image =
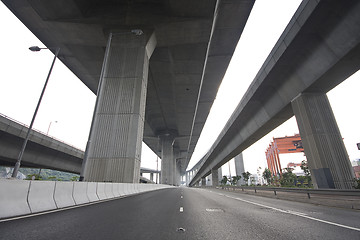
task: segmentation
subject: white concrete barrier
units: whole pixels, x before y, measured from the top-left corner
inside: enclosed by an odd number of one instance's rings
[[[85,182],[65,182],[43,181],[8,180],[0,180],[0,218],[22,215],[71,206],[117,197],[166,188],[172,188],[172,186],[156,184],[144,184],[122,183],[107,183]]]
[[[98,196],[100,200],[104,200],[107,199],[106,192],[105,194],[105,189],[106,183],[102,182],[98,182],[100,183],[97,183],[97,196]]]
[[[86,182],[75,182],[74,184],[73,197],[76,204],[77,205],[88,203],[89,203],[89,199],[87,195],[87,187],[88,183]]]
[[[58,208],[61,208],[75,205],[75,202],[73,198],[73,194],[74,182],[55,182],[55,186],[54,199],[56,204]]]
[[[135,185],[133,183],[129,183],[129,193],[130,195],[135,194]]]
[[[118,183],[118,188],[119,196],[123,196],[127,195],[125,194],[126,190],[126,188],[125,190],[126,184],[124,183]]]
[[[57,208],[56,204],[54,200],[55,182],[56,181],[30,181],[30,186],[28,196],[28,201],[31,212],[34,213],[43,211],[52,210]]]
[[[119,197],[120,196],[119,189],[119,183],[113,183],[113,185],[111,186],[113,186],[112,190],[114,195],[114,197]]]
[[[138,193],[141,193],[147,191],[145,189],[145,185],[147,184],[137,184]]]
[[[113,189],[113,187],[114,183],[105,183],[105,191],[106,197],[107,199],[114,198]]]
[[[0,218],[4,218],[16,216],[21,215],[30,214],[31,212],[29,206],[27,202],[27,198],[30,182],[31,181],[13,180],[0,180]]]
[[[128,183],[123,183],[124,185],[124,195],[126,196],[130,194],[130,184]]]
[[[136,183],[132,184],[134,185],[134,193],[136,194],[140,192],[140,183]]]
[[[88,182],[87,185],[87,196],[90,202],[92,202],[99,201],[99,199],[97,193],[97,183],[95,182]]]

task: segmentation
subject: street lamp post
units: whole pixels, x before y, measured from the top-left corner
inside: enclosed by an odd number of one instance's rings
[[[47,136],[49,133],[50,129],[53,122],[52,120],[49,124],[47,132]],[[54,123],[57,123],[59,121],[54,121]]]
[[[22,158],[27,144],[32,127],[34,122],[40,105],[50,76],[56,59],[60,50],[60,48],[55,48],[56,50],[54,58],[47,77],[37,105],[34,113],[33,116],[31,123],[29,127],[20,152],[16,163],[12,174],[12,178],[16,178],[17,175],[20,167]],[[34,51],[39,51],[43,49],[51,49],[49,48],[40,48],[37,46],[32,46],[34,47],[30,47],[29,50]]]

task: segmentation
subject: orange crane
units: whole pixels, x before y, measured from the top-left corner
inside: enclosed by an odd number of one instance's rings
[[[273,142],[270,144],[265,153],[269,170],[270,170],[273,176],[276,175],[276,176],[280,175],[281,176],[282,174],[280,161],[279,154],[290,153],[300,152],[304,152],[300,135],[296,134],[293,136],[288,137],[288,136],[277,138],[273,138]]]

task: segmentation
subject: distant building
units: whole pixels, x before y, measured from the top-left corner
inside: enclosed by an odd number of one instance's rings
[[[358,166],[353,166],[353,169],[355,174],[355,178],[359,179],[360,177],[360,165]]]
[[[5,167],[3,170],[3,171],[0,172],[0,178],[11,178],[12,172],[12,168]],[[24,174],[19,171],[16,178],[22,180],[26,178],[26,176]]]
[[[356,159],[351,162],[352,166],[360,166],[360,159]]]
[[[265,153],[266,155],[267,162],[268,168],[271,172],[273,176],[277,176],[282,175],[282,168],[280,163],[280,159],[279,155],[282,154],[291,153],[295,153],[304,152],[300,135],[298,134],[293,135],[295,136],[288,136],[277,138],[273,138],[273,142],[270,143]]]
[[[359,179],[360,177],[360,159],[356,159],[351,162],[355,176],[355,178]]]
[[[265,182],[264,178],[261,176],[257,174],[253,174],[249,177],[248,184],[249,185],[263,185]]]
[[[291,168],[294,170],[291,172],[298,176],[305,176],[305,174],[303,170],[302,170],[300,166],[301,166],[301,163],[288,163],[287,166],[287,168]]]

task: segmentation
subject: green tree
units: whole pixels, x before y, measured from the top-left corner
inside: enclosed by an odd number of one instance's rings
[[[74,176],[70,178],[70,181],[78,181],[79,180],[79,176]]]
[[[41,176],[38,174],[28,174],[26,178],[26,180],[32,180],[33,178],[34,175],[34,180],[43,180]]]
[[[285,168],[282,170],[284,170],[281,178],[280,181],[281,186],[286,187],[294,186],[295,185],[295,181],[297,178],[297,177],[293,172],[292,174],[293,169],[291,168]]]
[[[303,160],[301,163],[300,169],[301,168],[304,172],[306,177],[306,181],[309,187],[311,187],[312,183],[311,185],[311,174],[306,160]]]
[[[223,176],[222,180],[219,182],[223,185],[226,185],[228,181],[228,180],[227,176]]]
[[[237,186],[237,182],[241,179],[241,176],[236,175],[238,176],[233,176],[231,181],[231,185],[235,186],[236,184]]]
[[[248,172],[243,172],[242,175],[244,179],[246,185],[248,185],[248,180],[251,174],[251,173],[247,171]]]
[[[267,168],[266,167],[262,175],[265,180],[266,180],[267,184],[269,184],[269,186],[272,182],[272,175],[271,171]]]
[[[360,178],[358,179],[354,178],[354,182],[353,187],[356,189],[360,189]]]
[[[308,167],[307,162],[308,161],[304,160],[301,162],[301,166],[300,167],[304,172],[306,176],[310,176],[310,171]]]
[[[46,179],[52,181],[56,181],[57,180],[56,176],[50,176]]]

